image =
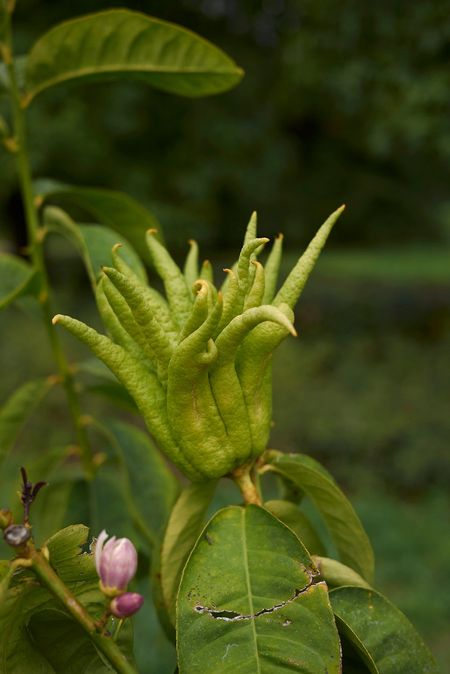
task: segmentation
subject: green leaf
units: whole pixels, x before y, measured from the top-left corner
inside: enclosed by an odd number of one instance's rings
[[[18,86],[21,91],[23,90],[24,86],[26,55],[14,56],[14,62]],[[0,96],[9,95],[10,83],[7,65],[2,61],[0,64]]]
[[[117,382],[111,381],[105,381],[86,386],[84,390],[89,393],[105,398],[110,402],[114,404],[118,407],[130,413],[137,414],[138,410],[136,405],[133,399],[122,385]]]
[[[242,674],[283,674],[287,672],[339,674],[340,670],[340,646],[325,583],[312,584],[314,568],[306,551],[295,535],[265,509],[251,505],[246,507],[230,506],[218,512],[208,524],[193,550],[184,571],[179,592],[177,613],[179,669],[180,674],[235,672]]]
[[[83,469],[80,461],[76,460],[69,447],[57,447],[48,449],[33,460],[29,460],[25,457],[14,457],[16,465],[8,461],[8,467],[15,468],[16,483],[19,473],[19,461],[26,464],[29,478],[33,483],[43,478],[47,483],[46,487],[39,492],[39,497],[33,505],[32,517],[33,521],[33,538],[38,545],[42,545],[44,541],[57,532],[75,521],[89,521],[89,514],[86,501],[86,486]]]
[[[42,608],[38,613],[31,616],[27,626],[27,630],[35,647],[46,659],[52,668],[52,672],[59,674],[111,674],[114,670],[102,660],[82,628],[69,617],[61,613],[58,607],[52,606],[46,609]],[[131,653],[132,633],[130,621],[124,627],[124,632],[119,631],[118,645],[122,651],[127,650]],[[34,668],[27,670],[22,670],[21,674],[28,672],[35,674],[36,670]]]
[[[56,232],[66,237],[78,250],[82,258],[92,285],[95,288],[102,266],[110,266],[112,262],[111,250],[115,244],[119,243],[123,244],[122,253],[123,258],[142,281],[146,282],[146,274],[145,269],[137,254],[124,236],[104,226],[96,225],[81,225],[77,223],[64,211],[57,207],[49,206],[44,209],[44,222],[49,231]]]
[[[265,503],[264,506],[270,512],[279,519],[295,533],[306,548],[310,554],[324,554],[325,550],[324,546],[310,521],[304,513],[300,511],[296,505],[288,501],[282,500],[273,500]]]
[[[132,515],[129,511],[128,502],[127,486],[120,466],[115,463],[108,461],[100,466],[91,484],[90,515],[90,525],[94,534],[98,536],[104,528],[110,535],[114,535],[118,538],[125,537],[137,543],[136,531],[133,525]]]
[[[8,71],[5,63],[1,62],[3,63],[0,63],[0,96],[2,96],[9,92],[9,84]]]
[[[8,588],[13,576],[14,570],[9,561],[5,560],[0,560],[0,606],[5,599],[7,594]]]
[[[0,605],[0,670],[12,674],[24,674],[28,672],[35,674],[77,674],[82,671],[91,674],[105,674],[112,671],[99,656],[95,647],[81,627],[69,616],[63,605],[44,588],[37,583],[33,574],[26,569],[16,573],[4,600]],[[92,555],[81,552],[81,547],[86,545],[88,530],[83,525],[76,525],[60,531],[47,542],[51,563],[59,575],[94,618],[100,616],[104,608],[104,599],[98,587],[98,580]],[[119,635],[119,647],[130,655],[132,647],[131,625],[125,625]]]
[[[41,91],[61,83],[80,80],[89,81],[109,80],[118,78],[135,79],[168,92],[188,96],[200,96],[217,93],[228,90],[239,82],[243,73],[227,55],[215,46],[191,32],[174,24],[152,18],[143,14],[126,10],[108,10],[68,21],[56,26],[37,41],[31,50],[27,60],[25,105],[29,103]]]
[[[55,382],[55,378],[50,377],[43,379],[38,379],[27,382],[14,392],[9,399],[5,401],[0,410],[0,462],[4,460],[8,454],[22,426],[31,415],[34,410],[53,386]]]
[[[9,134],[9,128],[7,123],[5,119],[1,114],[0,117],[0,140],[6,139]],[[0,94],[1,96],[1,92],[0,90]]]
[[[47,485],[41,490],[32,510],[33,537],[37,545],[41,546],[48,537],[75,521],[89,521],[89,516],[86,484],[82,467],[78,457],[74,457],[72,448],[65,446],[48,447],[45,452],[36,453],[28,442],[21,442],[16,451],[12,451],[2,465],[0,473],[0,505],[7,506],[11,509],[17,522],[23,516],[23,508],[17,494],[21,486],[20,466],[26,466],[28,477],[31,482],[46,481]],[[0,555],[2,544],[0,537]]]
[[[37,288],[36,275],[32,267],[24,261],[13,255],[2,253],[0,256],[0,309],[3,309],[16,300],[25,295],[35,293]]]
[[[373,674],[411,674],[415,672],[422,674],[438,674],[439,669],[432,655],[408,619],[382,595],[375,591],[358,587],[341,587],[330,592],[330,598],[337,620],[339,629],[356,648],[366,665]]]
[[[161,230],[161,226],[155,216],[137,201],[124,193],[107,189],[73,186],[49,180],[39,180],[34,183],[34,191],[39,201],[57,201],[65,205],[75,205],[80,207],[91,215],[95,222],[106,226],[123,236],[129,241],[141,257],[151,260],[145,241],[145,235],[147,230],[152,228]]]
[[[117,380],[114,374],[99,360],[94,358],[91,358],[77,363],[77,371],[88,377],[89,381],[83,383],[83,391],[106,398],[111,402],[128,412],[136,414],[138,411],[136,404],[131,396],[127,391]]]
[[[352,568],[365,578],[369,583],[373,583],[374,567],[374,557],[372,547],[365,531],[356,513],[351,504],[330,475],[321,465],[310,457],[300,454],[283,454],[273,451],[267,468],[293,482],[306,493],[322,516],[325,522],[338,551],[341,561]]]
[[[79,582],[87,580],[98,580],[94,562],[92,554],[82,552],[83,547],[87,544],[88,540],[89,529],[84,525],[71,525],[58,532],[50,538],[45,543],[49,553],[49,561],[62,580],[69,585],[73,582]]]
[[[371,589],[370,585],[357,573],[349,567],[334,559],[321,556],[313,555],[312,558],[320,573],[320,575],[327,583],[328,587],[336,587],[345,585],[349,585],[363,587],[367,589]]]
[[[150,583],[148,577],[137,578],[134,589],[144,596],[144,605],[134,617],[135,656],[140,674],[172,674],[176,665],[176,658],[175,647],[163,632],[155,605],[150,592]]]
[[[118,481],[122,480],[123,492],[130,516],[136,528],[145,539],[148,547],[154,545],[159,539],[168,521],[171,510],[179,492],[179,485],[178,481],[167,465],[147,434],[130,424],[121,421],[108,419],[98,426],[104,432],[111,443],[119,463]]]
[[[11,573],[10,562],[7,560],[0,560],[0,583],[2,582],[9,577]]]
[[[175,624],[176,612],[176,599],[183,569],[188,558],[204,526],[206,513],[217,485],[216,481],[191,484],[182,491],[171,513],[162,545],[160,565],[160,572],[162,593],[166,609],[173,624]]]

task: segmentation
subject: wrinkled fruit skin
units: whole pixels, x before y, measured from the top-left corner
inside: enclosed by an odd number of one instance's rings
[[[294,317],[293,309],[333,225],[343,211],[342,206],[324,223],[279,290],[276,290],[281,256],[282,236],[276,239],[264,267],[256,258],[269,239],[256,237],[256,213],[250,219],[240,256],[219,289],[214,286],[210,262],[205,262],[199,271],[197,245],[192,241],[183,272],[150,230],[146,238],[154,267],[163,281],[166,297],[147,285],[146,279],[136,274],[121,257],[118,244],[112,251],[113,267],[105,267],[96,294],[98,308],[110,335],[106,337],[73,318],[59,315],[54,318],[85,343],[114,373],[134,399],[160,449],[194,482],[222,477],[259,456],[267,447],[272,419],[272,387],[271,364],[273,351],[289,333],[296,335],[292,322]]]

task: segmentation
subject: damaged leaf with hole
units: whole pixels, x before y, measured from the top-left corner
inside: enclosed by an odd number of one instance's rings
[[[338,674],[341,667],[339,641],[325,582],[315,582],[317,571],[308,553],[293,532],[267,511],[259,506],[250,505],[245,507],[230,506],[218,512],[209,523],[195,546],[185,568],[179,591],[177,615],[179,667],[180,674],[217,674],[228,672],[271,674],[293,672]],[[208,544],[208,538],[214,541],[214,545]]]

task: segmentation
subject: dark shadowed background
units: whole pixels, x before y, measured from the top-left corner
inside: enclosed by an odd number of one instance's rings
[[[273,447],[290,451],[303,450],[324,462],[352,497],[375,544],[379,586],[406,611],[430,643],[446,671],[450,668],[447,639],[450,614],[449,460],[450,234],[450,0],[412,3],[408,0],[380,0],[374,3],[349,0],[197,0],[150,2],[19,0],[16,19],[17,52],[27,50],[39,34],[61,20],[108,7],[125,5],[189,27],[224,48],[247,72],[236,91],[208,99],[180,99],[134,84],[104,84],[51,90],[30,107],[30,133],[34,174],[80,185],[103,186],[128,192],[154,211],[176,256],[185,255],[187,238],[196,237],[218,272],[235,258],[251,210],[258,210],[261,235],[285,234],[286,270],[327,215],[344,201],[348,205],[301,300],[296,323],[300,337],[283,345],[276,361]],[[44,336],[15,308],[0,315],[2,336],[0,402],[27,376],[53,371]],[[63,241],[51,245],[51,271],[57,290],[56,309],[87,318],[95,311],[80,261]],[[11,159],[0,154],[0,248],[21,252],[25,234],[19,195]],[[34,441],[42,447],[57,443],[62,422],[60,401],[54,400],[54,434]],[[86,353],[73,340],[64,336],[70,354]]]

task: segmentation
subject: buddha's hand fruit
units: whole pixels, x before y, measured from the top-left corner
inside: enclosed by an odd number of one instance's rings
[[[274,350],[289,333],[295,335],[293,309],[332,227],[345,207],[340,207],[324,223],[279,290],[276,289],[281,257],[282,237],[276,239],[264,266],[256,259],[269,239],[256,237],[256,214],[251,217],[239,258],[232,268],[226,270],[226,279],[219,290],[214,286],[210,264],[206,261],[199,272],[197,244],[192,242],[183,272],[151,231],[146,236],[154,267],[164,283],[165,296],[142,282],[121,258],[119,245],[112,249],[112,266],[103,268],[103,275],[97,286],[97,305],[111,337],[104,336],[77,320],[60,314],[54,318],[85,343],[113,372],[133,397],[160,449],[193,481],[218,478],[255,459],[266,449],[272,420],[272,401],[271,361]]]

